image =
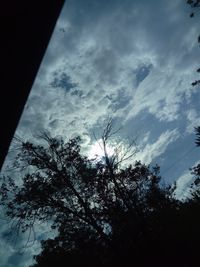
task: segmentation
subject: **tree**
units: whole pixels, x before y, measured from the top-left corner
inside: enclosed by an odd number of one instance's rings
[[[193,200],[194,201],[198,203],[199,202],[200,204],[200,163],[197,164],[197,165],[191,168],[191,172],[194,176],[194,181],[191,186],[191,192]],[[198,126],[193,129],[195,129],[196,137],[195,143],[198,148],[200,145],[200,126]]]
[[[194,17],[194,16],[197,12],[198,11],[200,10],[200,0],[187,0],[187,4],[189,4],[192,10],[191,14],[190,12],[190,17]],[[195,86],[200,84],[200,80],[197,80],[191,83],[193,84],[190,85]],[[200,44],[200,34],[197,39],[199,44]],[[200,72],[200,68],[199,67],[196,71],[199,73]]]
[[[200,199],[200,163],[197,164],[197,165],[192,168],[191,167],[191,172],[194,176],[194,181],[191,186],[192,192],[193,201],[197,201],[197,203]],[[200,126],[198,126],[194,128],[196,134],[196,138],[195,143],[198,148],[200,145]]]
[[[196,127],[195,126],[195,130],[194,128],[196,134],[196,138],[195,142],[196,146],[198,146],[199,148],[200,144],[200,126]]]
[[[24,231],[32,229],[37,221],[52,221],[52,229],[56,229],[58,233],[55,238],[42,241],[42,253],[35,257],[36,261],[35,267],[55,266],[56,264],[60,266],[87,266],[128,266],[130,261],[137,266],[145,266],[151,263],[158,267],[162,261],[162,266],[173,266],[171,260],[181,263],[187,262],[186,258],[182,256],[182,251],[189,250],[182,237],[189,230],[182,226],[183,210],[183,205],[173,197],[174,191],[172,187],[160,187],[159,166],[153,168],[137,161],[133,164],[123,168],[119,164],[127,155],[120,158],[117,154],[109,156],[106,149],[108,139],[112,134],[112,127],[108,126],[103,133],[102,138],[105,156],[98,160],[90,160],[81,154],[80,137],[74,138],[65,143],[62,138],[53,138],[44,132],[41,137],[41,145],[37,145],[30,142],[21,142],[21,149],[16,159],[15,165],[24,171],[20,186],[15,178],[7,177],[3,178],[1,189],[1,200],[8,216],[16,221],[16,227]]]
[[[191,12],[190,17],[194,17],[196,9],[200,8],[200,1],[198,0],[187,0],[187,4],[189,4],[190,5],[192,9],[192,14]]]

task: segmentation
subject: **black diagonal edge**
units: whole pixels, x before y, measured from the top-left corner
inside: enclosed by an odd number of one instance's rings
[[[57,20],[65,0],[51,0],[47,1],[41,0],[34,0],[16,1],[1,1],[3,2],[0,6],[0,49],[1,56],[0,59],[1,67],[0,98],[0,170],[3,163],[13,136],[20,118],[23,109],[46,49]]]

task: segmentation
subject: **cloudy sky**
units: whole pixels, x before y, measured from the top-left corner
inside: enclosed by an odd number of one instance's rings
[[[53,136],[60,135],[67,139],[72,136],[81,135],[84,148],[94,148],[93,131],[100,136],[101,130],[107,119],[111,116],[117,126],[123,126],[117,137],[126,145],[130,140],[136,139],[138,151],[135,159],[139,159],[144,163],[158,163],[161,167],[161,174],[165,183],[170,183],[176,180],[179,187],[177,193],[179,197],[185,195],[185,189],[191,178],[188,169],[194,165],[199,159],[199,152],[194,143],[194,126],[200,125],[199,109],[200,93],[200,87],[192,87],[190,83],[199,78],[196,71],[200,63],[199,58],[200,52],[197,41],[200,30],[199,23],[199,17],[189,18],[190,10],[183,0],[148,0],[68,0],[65,4],[53,34],[22,115],[16,134],[26,139],[31,139],[35,133],[41,130],[48,130]],[[19,256],[11,244],[7,242],[8,249],[4,252],[4,239],[0,242],[2,257],[2,267],[27,266],[28,252]],[[12,155],[12,149],[4,164],[4,169],[8,166]]]

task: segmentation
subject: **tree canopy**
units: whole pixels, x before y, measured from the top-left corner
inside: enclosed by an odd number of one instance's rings
[[[89,159],[81,153],[80,137],[73,138],[66,142],[61,138],[54,138],[45,133],[41,136],[42,140],[40,145],[29,142],[21,142],[21,148],[14,165],[21,169],[23,174],[22,178],[2,177],[1,194],[1,202],[5,207],[7,215],[15,221],[17,230],[27,231],[34,228],[35,223],[49,221],[53,230],[57,230],[57,237],[41,241],[42,252],[35,257],[36,263],[32,266],[37,267],[53,266],[57,265],[62,266],[129,266],[150,266],[177,266],[177,262],[183,266],[194,266],[197,255],[197,251],[200,234],[198,226],[200,222],[198,183],[200,174],[198,166],[193,169],[196,180],[191,189],[193,189],[192,198],[184,202],[176,199],[174,193],[176,188],[174,185],[168,186],[161,185],[161,179],[158,166],[152,167],[137,161],[125,168],[120,165],[119,155],[108,156],[106,148],[111,131],[108,126],[102,137],[103,143],[104,157],[97,159]],[[21,183],[17,180],[21,178]]]

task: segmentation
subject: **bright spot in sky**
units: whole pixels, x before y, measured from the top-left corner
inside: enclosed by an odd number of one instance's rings
[[[102,140],[97,140],[96,142],[92,144],[90,149],[88,153],[88,157],[89,159],[93,159],[96,158],[96,159],[104,157],[104,153]],[[115,151],[114,152],[114,147],[112,147],[108,145],[107,144],[106,149],[107,153],[109,157],[113,155]]]

